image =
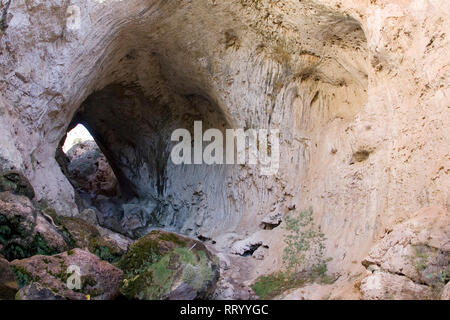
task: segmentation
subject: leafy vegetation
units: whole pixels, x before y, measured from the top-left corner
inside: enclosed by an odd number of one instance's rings
[[[297,215],[291,216],[286,216],[285,223],[285,228],[287,232],[284,240],[287,246],[284,248],[283,261],[289,273],[295,274],[306,270],[319,275],[325,274],[327,270],[326,263],[327,262],[324,258],[324,252],[325,248],[324,243],[326,239],[320,228],[315,226],[313,219],[313,210],[309,209],[301,212]]]
[[[43,255],[50,255],[58,253],[56,249],[51,247],[44,237],[39,233],[34,231],[35,224],[31,223],[27,223],[24,219],[17,216],[7,216],[0,214],[0,244],[3,245],[1,252],[7,260],[11,261],[15,259],[21,259],[38,254]]]
[[[414,260],[413,262],[416,269],[419,273],[423,272],[426,269],[427,265],[428,257],[429,259],[427,252],[427,247],[423,245],[421,246],[416,245],[415,247],[414,245],[415,255]]]
[[[19,288],[21,288],[33,282],[33,278],[30,273],[26,271],[23,267],[16,266],[12,266],[11,269],[14,272]]]
[[[426,244],[418,244],[413,246],[414,250],[414,254],[410,257],[415,268],[421,277],[422,279],[426,279],[426,283],[430,286],[435,297],[437,300],[439,298],[445,285],[450,281],[450,265],[445,266],[441,265],[439,266],[433,265],[433,261],[439,260],[438,255],[443,253],[442,252]],[[433,266],[430,269],[429,266]]]
[[[260,298],[264,300],[272,298],[282,293],[287,290],[300,286],[304,284],[304,282],[298,281],[293,281],[289,274],[286,272],[280,272],[264,276],[259,277],[255,283],[251,287],[254,291],[256,295]]]
[[[443,270],[438,273],[438,278],[440,282],[444,285],[446,285],[450,280],[450,265],[445,269]]]

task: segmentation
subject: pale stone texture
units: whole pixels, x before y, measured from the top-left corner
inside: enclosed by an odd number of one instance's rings
[[[382,240],[373,247],[362,263],[369,270],[374,270],[372,274],[362,281],[361,288],[363,299],[416,299],[439,298],[448,278],[450,262],[450,215],[445,209],[437,207],[423,209],[416,213],[412,219],[397,225],[384,236]]]
[[[17,0],[12,2],[7,15],[8,28],[0,34],[1,105],[0,150],[5,163],[23,171],[35,189],[37,199],[48,199],[59,213],[70,216],[78,213],[72,187],[55,162],[55,151],[76,113],[92,132],[111,164],[117,167],[119,183],[130,191],[131,208],[141,216],[128,224],[143,234],[156,225],[187,234],[218,238],[226,233],[239,235],[228,239],[241,240],[260,230],[260,223],[267,214],[290,211],[294,203],[297,209],[313,207],[316,219],[327,237],[327,255],[333,258],[329,265],[331,272],[353,270],[352,261],[360,261],[384,232],[422,207],[437,205],[449,209],[450,162],[448,129],[450,125],[448,33],[450,6],[446,1],[359,1],[355,0],[261,1],[157,1],[147,0],[111,1],[86,0],[62,1]],[[250,166],[175,166],[167,161],[170,132],[177,126],[191,127],[194,120],[204,119],[205,127],[279,128],[281,132],[281,161],[278,175],[266,177],[260,175],[259,168]],[[282,230],[275,227],[264,240],[271,243],[266,257],[253,268],[251,277],[278,270],[282,263]]]
[[[433,298],[431,290],[428,286],[418,284],[403,276],[384,272],[376,272],[365,279],[364,279],[361,285],[361,291],[364,299],[373,300],[420,300]]]
[[[450,281],[444,288],[443,293],[442,291],[441,299],[444,300],[450,300]]]
[[[64,298],[48,288],[44,287],[38,283],[34,282],[29,285],[25,286],[18,291],[15,298],[17,300],[64,300]]]

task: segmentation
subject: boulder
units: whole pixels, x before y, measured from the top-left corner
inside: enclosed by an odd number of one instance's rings
[[[78,158],[85,153],[99,150],[98,146],[94,140],[87,140],[75,144],[68,150],[66,155],[69,160],[69,162],[77,158]]]
[[[18,286],[13,272],[10,268],[9,262],[5,259],[0,257],[0,300],[14,300],[15,295],[18,289]]]
[[[64,300],[64,297],[60,296],[50,289],[42,286],[42,285],[36,282],[34,282],[22,288],[18,291],[15,297],[16,300]]]
[[[230,252],[233,254],[244,256],[249,256],[253,255],[254,252],[263,245],[263,240],[258,236],[254,234],[248,238],[235,242],[232,247]]]
[[[166,299],[174,300],[181,299],[189,300],[196,299],[207,299],[212,295],[219,277],[219,261],[201,242],[172,233],[161,231],[153,231],[130,246],[129,252],[119,261],[118,266],[126,273],[120,292],[129,299],[151,300]]]
[[[432,289],[428,286],[416,283],[404,276],[403,276],[381,271],[375,271],[374,273],[364,279],[361,283],[360,290],[364,299],[371,300],[416,300],[431,299],[433,295]]]
[[[100,234],[105,241],[114,243],[114,247],[115,245],[119,251],[120,249],[125,254],[128,250],[130,246],[134,241],[131,239],[121,234],[99,226],[97,226],[97,228],[100,233]]]
[[[71,248],[80,248],[90,252],[96,255],[101,259],[112,263],[118,261],[123,254],[127,251],[127,247],[122,240],[126,237],[120,237],[121,242],[118,242],[117,237],[111,236],[112,232],[104,232],[105,236],[102,235],[97,227],[88,223],[85,220],[73,217],[65,217],[57,216],[55,219],[56,224],[62,227],[66,236],[66,239],[69,243]]]
[[[116,262],[127,250],[131,240],[108,230],[96,226],[81,218],[57,216],[53,209],[44,203],[35,206],[28,198],[12,194],[13,193],[0,193],[0,251],[8,260],[23,259],[37,254],[46,255],[51,255],[75,248],[82,248],[109,262]]]
[[[17,297],[19,299],[57,299],[84,300],[88,299],[101,300],[105,300],[114,299],[118,294],[123,274],[121,270],[117,268],[105,261],[100,260],[97,256],[81,249],[75,249],[53,256],[46,256],[38,255],[22,260],[14,260],[11,265],[21,288]],[[30,287],[34,283],[38,284]]]
[[[397,225],[385,235],[382,240],[373,247],[362,263],[369,271],[375,271],[362,282],[361,289],[364,298],[369,299],[375,298],[410,299],[429,298],[432,290],[434,299],[439,297],[444,287],[450,278],[450,242],[448,241],[450,233],[450,215],[448,211],[439,207],[431,207],[419,211],[410,219]]]
[[[283,216],[281,213],[277,212],[278,213],[272,213],[268,215],[263,219],[261,223],[261,227],[266,230],[271,230],[279,226],[283,220]]]
[[[118,183],[113,171],[104,155],[100,150],[94,141],[86,141],[77,144],[70,149],[67,154],[70,162],[67,168],[69,178],[74,186],[79,188],[86,192],[98,195],[115,196],[118,192]]]
[[[12,194],[11,192],[2,192],[0,195],[0,252],[7,260],[22,259],[37,254],[49,255],[61,252],[68,249],[66,243],[56,226],[39,210],[35,208],[30,199],[24,196]]]

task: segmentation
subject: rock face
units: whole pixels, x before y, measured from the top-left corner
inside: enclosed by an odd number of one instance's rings
[[[0,253],[4,255],[7,260],[22,259],[37,254],[52,254],[64,251],[68,248],[64,238],[56,226],[49,222],[43,214],[32,203],[28,197],[15,195],[9,192],[2,192],[0,195]]]
[[[6,180],[0,179],[1,189],[24,194],[20,174],[31,182],[37,201],[47,200],[61,216],[79,215],[74,189],[55,160],[55,152],[69,128],[77,123],[84,124],[90,131],[116,174],[121,193],[119,198],[98,198],[93,205],[101,212],[100,224],[138,239],[156,228],[213,239],[237,233],[224,247],[230,249],[233,241],[251,238],[265,217],[285,213],[293,208],[314,208],[314,218],[325,234],[330,271],[344,274],[361,272],[360,262],[385,232],[421,208],[437,206],[450,210],[450,158],[448,148],[450,117],[449,43],[447,27],[450,23],[449,1],[427,0],[308,0],[174,1],[145,0],[111,1],[87,0],[66,1],[12,0],[0,22],[0,94],[0,175],[7,174]],[[203,120],[203,129],[216,128],[224,134],[227,128],[280,129],[280,169],[272,176],[264,176],[259,165],[175,165],[169,158],[173,145],[171,134],[175,129],[186,128],[192,133],[195,120]],[[283,245],[278,228],[269,229],[265,240],[272,244],[254,269],[250,277],[281,270]],[[90,175],[92,166],[74,166],[75,171]]]
[[[123,274],[121,270],[104,261],[101,260],[96,256],[80,249],[76,249],[53,256],[42,256],[38,255],[24,260],[15,260],[11,264],[21,287],[17,299],[60,299],[83,300],[89,299],[99,300],[114,299],[118,294]],[[69,289],[68,284],[74,285],[73,290]]]
[[[363,280],[361,284],[361,290],[364,299],[375,300],[419,300],[430,299],[433,297],[431,288],[427,286],[416,283],[406,277],[386,272],[379,271],[375,271],[372,275]]]
[[[283,215],[280,213],[272,213],[274,214],[270,214],[262,220],[261,227],[264,229],[268,229],[270,230],[280,225],[283,219]]]
[[[438,299],[441,295],[444,287],[450,279],[450,215],[444,208],[434,207],[421,210],[411,219],[395,226],[369,253],[362,263],[373,273],[363,280],[360,288],[364,299]]]
[[[217,260],[202,243],[194,240],[171,233],[160,231],[154,231],[140,239],[132,245],[128,253],[119,261],[118,266],[125,272],[125,278],[120,292],[130,299],[151,300],[164,299],[179,300],[208,299],[214,291],[216,283],[219,277],[219,268]]]

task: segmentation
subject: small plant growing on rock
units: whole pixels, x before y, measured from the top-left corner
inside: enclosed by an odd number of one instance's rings
[[[286,233],[284,241],[287,245],[283,253],[283,262],[286,268],[286,272],[281,272],[259,277],[251,287],[261,299],[268,299],[273,298],[289,289],[301,287],[307,283],[313,282],[318,280],[322,283],[329,284],[335,281],[337,275],[331,276],[327,275],[327,264],[331,259],[324,259],[324,253],[325,247],[324,243],[326,239],[320,228],[315,226],[313,219],[313,210],[309,209],[285,218],[285,227]]]
[[[327,270],[327,265],[328,259],[324,259],[324,253],[325,247],[324,243],[326,239],[320,228],[315,226],[313,219],[313,210],[309,209],[300,212],[296,215],[287,216],[285,220],[286,223],[285,228],[287,232],[284,240],[287,245],[284,250],[283,261],[288,272],[294,275],[308,273],[315,278],[319,277],[321,278],[325,277]]]
[[[284,41],[280,40],[278,41],[277,41],[274,47],[271,55],[272,59],[282,66],[288,67],[291,61],[292,57],[290,51],[289,53],[288,44]]]

